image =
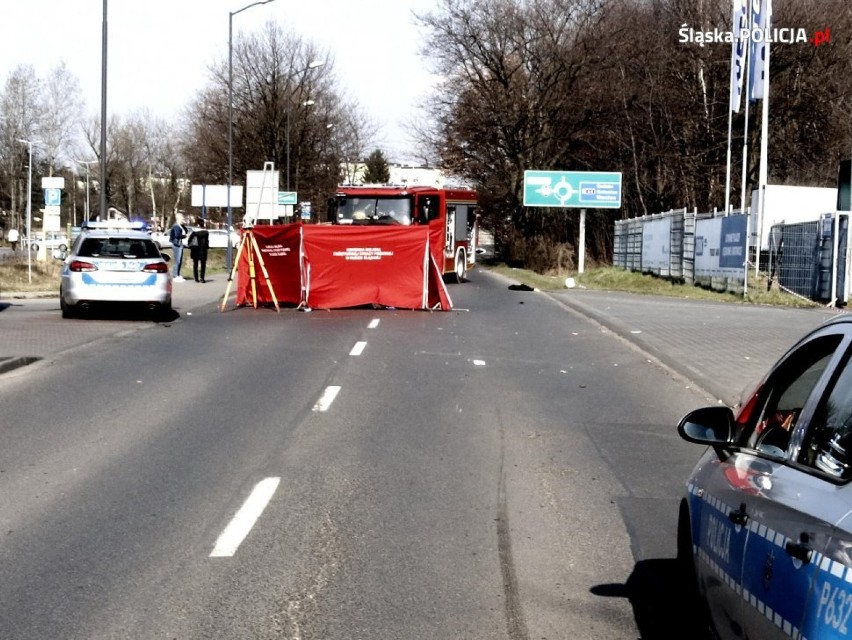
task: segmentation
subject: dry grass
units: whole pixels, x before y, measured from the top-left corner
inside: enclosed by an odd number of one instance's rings
[[[755,282],[750,272],[749,290],[746,295],[715,291],[698,286],[678,283],[651,275],[632,272],[614,267],[601,267],[585,270],[583,274],[574,273],[557,276],[548,276],[521,269],[515,269],[502,264],[486,267],[519,282],[543,290],[564,289],[566,277],[572,277],[578,287],[694,299],[711,300],[738,303],[745,303],[800,307],[818,307],[822,305],[779,290],[767,291],[767,283],[765,279]]]
[[[38,261],[33,253],[29,263],[25,255],[19,251],[17,256],[0,261],[0,293],[7,294],[11,292],[48,292],[58,295],[61,267],[61,261],[53,259]]]
[[[0,295],[7,296],[13,293],[42,293],[52,295],[58,295],[62,261],[50,258],[45,261],[37,261],[34,254],[29,265],[25,253],[19,251],[17,256],[0,261]],[[207,272],[211,274],[226,272],[226,249],[211,249],[208,256]],[[192,264],[188,250],[184,254],[183,269],[183,275],[191,274]],[[163,251],[171,256],[171,250]]]

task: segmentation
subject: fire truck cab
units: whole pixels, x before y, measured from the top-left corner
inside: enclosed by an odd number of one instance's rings
[[[440,225],[443,230],[444,244],[442,272],[453,275],[458,282],[462,282],[467,271],[475,266],[478,231],[477,192],[473,190],[460,188],[443,188],[415,185],[384,185],[376,186],[340,186],[335,197],[329,201],[329,223],[341,225],[426,225],[433,227]]]

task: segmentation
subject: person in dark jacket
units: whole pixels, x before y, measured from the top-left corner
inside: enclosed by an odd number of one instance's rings
[[[197,227],[193,229],[188,237],[188,244],[190,251],[190,255],[193,262],[193,275],[196,282],[205,283],[206,265],[209,247],[209,234],[205,226],[205,220],[200,217],[197,221]]]

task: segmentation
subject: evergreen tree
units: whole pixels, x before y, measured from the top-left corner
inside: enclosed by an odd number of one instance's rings
[[[377,149],[369,155],[365,161],[366,168],[363,179],[365,183],[383,184],[389,182],[390,174],[389,166],[387,160],[381,150]]]

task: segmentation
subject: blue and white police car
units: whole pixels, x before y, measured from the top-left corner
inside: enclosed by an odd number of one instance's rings
[[[60,282],[60,304],[63,318],[68,318],[97,305],[110,305],[124,308],[134,306],[149,310],[166,319],[170,316],[172,308],[172,281],[168,267],[168,257],[163,255],[148,233],[129,224],[105,223],[89,223],[75,240],[70,252],[64,259]]]
[[[759,640],[779,638],[824,639],[852,638],[852,317],[845,314],[829,321],[800,340],[775,364],[737,412],[722,406],[699,409],[684,416],[677,430],[686,441],[709,446],[690,477],[679,514],[678,557],[695,584],[700,603],[718,637]]]

